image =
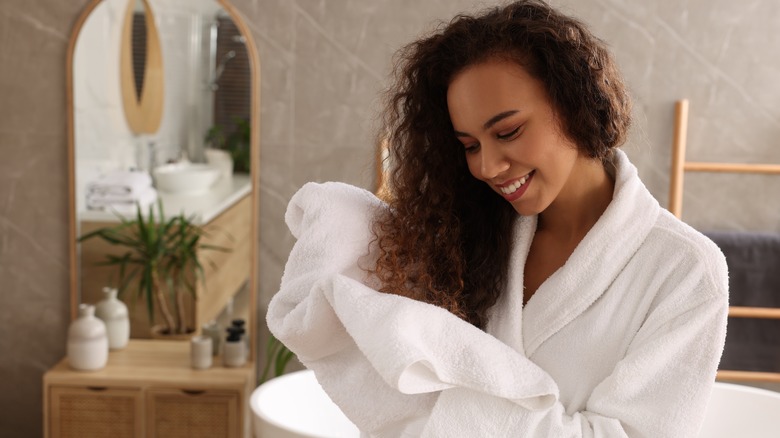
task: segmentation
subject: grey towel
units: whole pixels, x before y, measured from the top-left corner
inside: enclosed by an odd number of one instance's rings
[[[773,307],[780,308],[780,234],[748,232],[710,232],[706,234],[723,250],[729,269],[730,305],[735,306],[762,307]],[[729,318],[725,349],[719,369],[774,372],[780,372],[780,320],[771,320],[736,318]]]

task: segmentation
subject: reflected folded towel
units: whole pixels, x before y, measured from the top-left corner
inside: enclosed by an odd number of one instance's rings
[[[91,210],[100,210],[113,211],[123,214],[134,214],[136,211],[136,204],[144,211],[150,207],[157,199],[157,191],[151,187],[147,187],[138,191],[134,194],[117,195],[113,194],[108,194],[88,193],[87,198],[87,208]]]
[[[148,172],[140,171],[130,171],[118,170],[101,175],[98,179],[87,184],[87,192],[90,194],[122,196],[131,195],[135,195],[152,186],[152,179]]]

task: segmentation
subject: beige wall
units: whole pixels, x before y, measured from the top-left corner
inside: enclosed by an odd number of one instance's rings
[[[250,25],[259,47],[262,65],[261,224],[261,304],[263,308],[279,283],[284,261],[293,242],[282,221],[286,202],[300,185],[309,180],[340,180],[371,188],[373,177],[373,118],[378,106],[378,98],[394,49],[429,26],[433,18],[447,18],[457,11],[471,8],[472,0],[234,0]],[[63,356],[68,318],[67,279],[65,57],[70,29],[87,0],[2,0],[0,8],[0,280],[0,436],[37,436],[41,434],[41,374]],[[643,178],[662,204],[666,203],[673,100],[686,96],[693,100],[689,150],[692,158],[780,162],[780,148],[774,146],[780,130],[780,61],[776,54],[780,36],[780,4],[773,0],[734,2],[730,0],[648,1],[640,0],[570,0],[556,2],[590,23],[595,32],[612,45],[636,99],[636,126],[626,150],[639,167]],[[694,177],[689,178],[685,218],[700,228],[780,230],[780,182],[753,177]],[[757,194],[767,200],[749,203]]]
[[[0,3],[0,395],[0,436],[36,437],[42,435],[41,414],[41,376],[44,371],[63,356],[65,351],[65,332],[68,322],[67,196],[65,86],[65,55],[70,29],[85,0],[63,2],[52,1],[5,0]]]

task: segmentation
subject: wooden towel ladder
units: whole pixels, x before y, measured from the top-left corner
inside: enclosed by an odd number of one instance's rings
[[[692,172],[746,173],[765,174],[780,174],[780,165],[762,164],[724,163],[685,161],[689,102],[686,98],[677,102],[675,106],[675,112],[674,135],[672,149],[672,159],[670,180],[669,209],[676,217],[681,218],[684,175],[685,171]],[[724,370],[719,370],[717,376],[718,380],[780,382],[780,373]],[[741,318],[780,319],[780,308],[748,307],[730,306],[729,311],[729,317]]]

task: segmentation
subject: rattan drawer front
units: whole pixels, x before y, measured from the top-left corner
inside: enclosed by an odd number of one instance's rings
[[[143,398],[141,389],[96,388],[57,386],[52,386],[49,395],[51,404],[50,419],[51,437],[60,438],[108,437],[113,438],[139,438],[143,436]]]
[[[146,405],[147,437],[152,438],[215,438],[219,437],[232,438],[238,438],[240,434],[239,402],[240,396],[238,391],[213,390],[203,391],[192,391],[172,389],[151,388],[146,391]]]

